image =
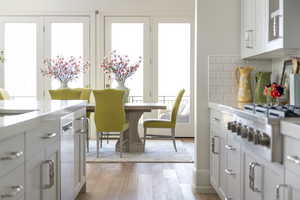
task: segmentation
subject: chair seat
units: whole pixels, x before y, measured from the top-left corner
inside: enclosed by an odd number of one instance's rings
[[[170,123],[172,122],[168,120],[152,119],[148,119],[150,120],[145,120],[144,123],[144,127],[147,128],[173,128],[176,126],[172,123]]]
[[[127,122],[123,124],[122,130],[110,129],[97,129],[97,132],[123,132],[129,129],[129,123]]]

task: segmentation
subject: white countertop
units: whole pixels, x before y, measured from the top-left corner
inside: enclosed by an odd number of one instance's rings
[[[63,115],[64,112],[68,114],[68,111],[77,110],[75,109],[81,107],[86,106],[87,102],[85,101],[50,101],[22,100],[23,101],[17,100],[9,100],[7,101],[0,101],[0,135],[9,130],[13,130],[11,128],[20,130],[20,125],[33,120],[33,119],[37,119],[43,117],[53,115]],[[19,113],[25,113],[23,114],[17,114]],[[19,126],[19,128],[16,127]]]

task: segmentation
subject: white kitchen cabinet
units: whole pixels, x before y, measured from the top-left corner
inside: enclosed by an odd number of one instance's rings
[[[59,122],[56,123],[50,123],[51,125],[45,126],[44,130],[42,127],[37,130],[33,130],[30,132],[26,133],[27,138],[31,138],[33,133],[40,135],[36,133],[41,133],[41,135],[49,134],[49,137],[43,137],[44,142],[45,146],[41,149],[37,148],[35,153],[31,157],[26,160],[25,167],[26,193],[25,200],[60,200],[60,170],[59,161],[60,163],[59,154],[60,149],[59,146],[59,141],[55,140],[52,142],[47,142],[48,140],[50,141],[57,136],[53,134],[54,133],[59,133]],[[49,126],[52,129],[52,135],[50,135]],[[37,147],[41,147],[38,144]],[[56,124],[56,128],[54,125]]]
[[[278,195],[279,193],[279,196],[286,194],[286,200],[299,200],[300,198],[300,176],[298,175],[296,175],[288,170],[286,172],[286,185],[283,185],[283,187],[279,188]]]
[[[240,147],[239,143],[235,142],[234,138],[234,134],[229,131],[227,133],[227,144],[225,145],[226,153],[226,162],[227,162],[226,166],[225,173],[227,176],[227,185],[228,185],[226,197],[231,200],[237,200],[241,199],[241,188],[242,190],[241,183],[241,166],[240,168],[241,162]]]
[[[290,0],[241,0],[241,16],[242,20],[241,27],[241,54],[242,58],[271,58],[289,55],[298,55],[300,47],[300,42],[298,38],[300,33],[300,28],[298,25],[300,19],[300,15],[298,14],[300,7],[300,1]]]
[[[267,200],[276,199],[276,189],[278,185],[284,184],[284,170],[282,165],[273,163],[269,163],[255,156],[248,152],[247,151],[244,155],[244,200]],[[284,200],[284,196],[281,196],[279,200]]]

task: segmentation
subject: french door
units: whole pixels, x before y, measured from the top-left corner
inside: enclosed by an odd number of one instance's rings
[[[63,56],[67,58],[71,56],[80,57],[84,60],[89,60],[89,17],[51,17],[47,16],[29,17],[23,16],[21,17],[0,17],[0,50],[4,50],[5,54],[5,62],[0,64],[0,86],[8,91],[13,98],[20,99],[49,99],[48,90],[52,88],[60,88],[59,84],[53,80],[52,81],[42,76],[40,71],[43,66],[43,60],[47,58],[54,58],[57,56]],[[71,87],[83,87],[89,84],[89,72],[85,75],[80,77],[77,81],[70,84]]]
[[[192,97],[192,73],[191,69],[193,57],[192,56],[192,29],[190,21],[180,20],[176,19],[168,20],[154,19],[146,17],[105,17],[105,53],[114,50],[121,54],[126,55],[135,60],[140,56],[143,56],[143,64],[136,74],[127,82],[127,86],[130,90],[130,102],[159,102],[167,105],[168,109],[145,114],[143,118],[151,118],[170,119],[172,107],[175,102],[178,93],[181,88],[186,90],[179,112],[177,122],[177,131],[176,135],[182,137],[188,137],[193,136],[193,115],[191,111],[193,106]],[[158,133],[166,133],[168,130],[161,129]],[[114,87],[116,83],[109,84]]]

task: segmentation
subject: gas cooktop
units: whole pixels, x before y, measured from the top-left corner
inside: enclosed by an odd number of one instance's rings
[[[244,106],[244,110],[248,112],[250,112],[256,115],[262,115],[268,117],[282,118],[293,117],[300,117],[300,106],[288,105],[276,105],[270,106],[272,105],[253,104],[248,104]]]

